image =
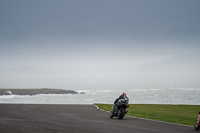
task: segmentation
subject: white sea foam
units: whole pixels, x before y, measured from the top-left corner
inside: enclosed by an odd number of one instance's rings
[[[8,99],[17,98],[30,97],[30,95],[2,95],[1,97],[0,95],[0,99]]]
[[[190,91],[195,90],[196,91],[200,91],[200,88],[178,88],[178,90],[186,90]]]
[[[148,90],[155,91],[161,91],[165,89],[150,89]]]
[[[76,92],[80,93],[84,92],[82,93],[88,93],[92,91],[90,90],[76,90]]]

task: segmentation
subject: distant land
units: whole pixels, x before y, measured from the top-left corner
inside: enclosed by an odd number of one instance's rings
[[[42,89],[0,89],[0,95],[29,95],[44,94],[78,94],[78,92],[72,90],[56,89],[44,88],[40,88]],[[83,94],[82,92],[81,94]]]

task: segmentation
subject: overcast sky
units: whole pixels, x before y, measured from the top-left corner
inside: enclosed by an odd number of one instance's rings
[[[130,88],[137,84],[142,85],[150,85],[164,84],[169,86],[174,84],[185,85],[192,87],[199,86],[200,76],[200,1],[198,0],[100,0],[55,0],[0,0],[0,88],[7,87],[17,88],[22,87],[53,87],[70,88],[91,87],[100,86],[105,88],[114,87],[125,87]]]

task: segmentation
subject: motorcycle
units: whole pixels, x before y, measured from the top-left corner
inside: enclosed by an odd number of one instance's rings
[[[200,128],[200,124],[198,120],[195,122],[194,128],[195,130],[199,130]]]
[[[128,111],[129,110],[125,110],[129,107],[129,105],[125,99],[120,99],[117,104],[118,106],[118,113],[115,113],[115,105],[113,105],[113,109],[110,114],[110,118],[117,117],[119,118],[117,119],[122,119],[124,116]]]

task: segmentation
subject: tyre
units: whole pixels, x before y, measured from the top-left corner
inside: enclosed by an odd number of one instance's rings
[[[195,123],[194,128],[195,130],[199,130],[199,126],[198,119]]]
[[[122,107],[119,111],[118,115],[118,119],[122,119],[123,118],[125,114],[125,111]]]

